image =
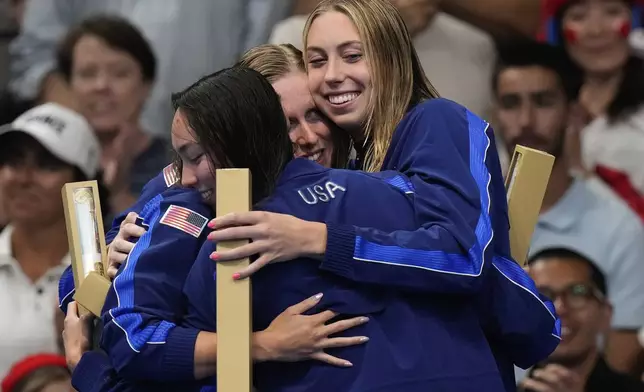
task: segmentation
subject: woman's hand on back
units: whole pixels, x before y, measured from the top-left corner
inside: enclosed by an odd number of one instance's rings
[[[304,315],[303,313],[317,305],[322,297],[321,293],[288,308],[273,320],[267,329],[256,334],[254,347],[258,352],[253,356],[261,361],[272,361],[293,362],[311,359],[342,367],[353,366],[350,362],[330,355],[324,352],[325,349],[352,346],[366,343],[369,339],[364,336],[330,338],[329,336],[363,324],[368,321],[368,317],[356,317],[327,324],[332,319],[339,315],[335,312],[328,310],[312,315]]]

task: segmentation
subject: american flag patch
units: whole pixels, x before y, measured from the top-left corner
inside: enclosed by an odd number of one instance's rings
[[[187,208],[174,205],[171,205],[166,211],[160,221],[161,224],[173,227],[189,234],[195,237],[199,237],[208,221],[207,218]]]
[[[178,179],[178,174],[176,168],[174,164],[170,164],[163,169],[163,174],[165,182],[167,187],[169,187],[173,185],[178,182],[179,178]]]

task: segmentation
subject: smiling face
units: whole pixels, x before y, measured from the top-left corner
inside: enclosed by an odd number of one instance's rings
[[[215,169],[204,149],[199,145],[187,120],[180,110],[176,110],[172,125],[171,139],[173,148],[178,155],[181,161],[181,185],[185,187],[196,189],[201,193],[205,202],[213,206],[215,205],[216,186]]]
[[[631,11],[625,0],[583,0],[572,5],[564,12],[562,20],[562,29],[567,48],[571,56],[585,71],[600,74],[611,73],[621,68],[626,62],[630,52],[627,39],[630,29]]]
[[[309,29],[307,38],[306,59],[308,66],[308,74],[309,88],[316,104],[332,121],[342,128],[353,133],[361,128],[367,116],[370,96],[372,88],[369,68],[366,60],[362,41],[355,26],[347,16],[340,12],[330,11],[321,14],[314,19]]]
[[[294,70],[271,84],[280,97],[282,107],[289,124],[289,136],[295,147],[295,156],[307,158],[313,160],[326,167],[330,167],[332,163],[333,151],[333,143],[330,125],[315,105],[307,84],[307,75],[303,72]]]
[[[137,122],[141,110],[149,92],[150,84],[144,80],[141,67],[133,57],[127,53],[111,47],[101,38],[91,35],[86,35],[79,39],[73,50],[73,60],[70,83],[72,90],[77,97],[80,105],[80,110],[97,132],[112,132],[116,130],[126,122]]]
[[[0,182],[3,196],[2,201],[9,222],[16,224],[35,225],[46,225],[56,223],[64,220],[64,211],[60,193],[64,184],[75,180],[74,169],[54,156],[32,137],[18,132],[11,132],[2,136],[3,150],[0,162]]]
[[[548,259],[538,260],[530,264],[530,274],[540,292],[552,299],[562,323],[562,340],[548,360],[565,364],[574,364],[581,361],[597,348],[597,337],[610,327],[611,311],[609,305],[599,298],[591,278],[591,268],[583,261],[572,258],[558,257],[549,257]]]

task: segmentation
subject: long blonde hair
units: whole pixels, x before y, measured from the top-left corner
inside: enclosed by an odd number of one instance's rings
[[[292,72],[306,72],[303,56],[302,52],[291,44],[265,44],[250,49],[243,54],[236,66],[244,66],[253,69],[263,75],[271,84]],[[345,168],[347,165],[352,145],[351,140],[348,134],[337,127],[333,122],[329,120],[334,147],[333,152],[332,164],[334,168]]]
[[[367,145],[363,170],[375,173],[381,169],[396,127],[411,106],[425,100],[439,97],[438,93],[426,76],[423,70],[402,17],[389,0],[323,0],[308,17],[303,33],[304,45],[306,49],[309,29],[317,16],[330,11],[340,12],[347,16],[356,26],[364,48],[365,56],[370,71],[372,88],[367,115],[363,126]]]

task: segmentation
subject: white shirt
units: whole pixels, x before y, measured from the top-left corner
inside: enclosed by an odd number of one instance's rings
[[[586,167],[592,170],[598,164],[625,173],[629,178],[633,186],[638,190],[640,194],[644,194],[644,106],[624,119],[611,125],[605,116],[598,117],[589,124],[583,131],[581,135],[582,155]]]
[[[69,254],[64,257],[60,266],[51,269],[34,283],[24,274],[19,264],[12,256],[11,239],[13,229],[9,224],[0,234],[0,379],[2,379],[13,364],[28,355],[43,352],[57,353],[57,333],[55,329],[54,312],[58,311],[56,302],[58,283],[60,277],[66,266],[70,264]]]

